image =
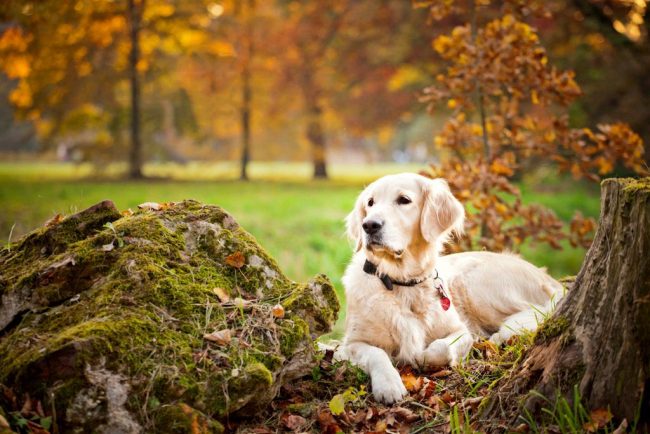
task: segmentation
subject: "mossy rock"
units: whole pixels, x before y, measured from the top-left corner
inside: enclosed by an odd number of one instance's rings
[[[202,432],[220,432],[224,419],[249,414],[268,404],[283,384],[309,372],[315,364],[315,338],[331,329],[340,307],[330,281],[321,274],[305,285],[290,281],[249,233],[243,230],[224,209],[191,201],[146,207],[134,213],[120,213],[110,201],[106,201],[64,219],[56,219],[0,251],[0,384],[18,395],[41,401],[43,409],[53,416],[59,432],[150,432],[164,426],[176,432],[189,432],[198,426]],[[226,339],[216,342],[205,339],[204,335],[225,330]],[[17,403],[4,402],[0,395],[0,407],[9,408]]]

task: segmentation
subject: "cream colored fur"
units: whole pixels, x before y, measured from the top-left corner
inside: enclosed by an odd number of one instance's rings
[[[488,337],[497,344],[524,330],[534,330],[543,315],[550,311],[563,293],[562,286],[544,271],[514,255],[485,252],[473,252],[438,256],[443,244],[452,232],[462,230],[465,209],[451,193],[445,181],[412,174],[398,174],[384,177],[370,184],[360,195],[346,222],[349,237],[355,242],[356,251],[343,277],[347,301],[346,331],[343,344],[336,357],[347,358],[370,374],[373,393],[376,399],[389,403],[399,400],[407,393],[393,362],[422,366],[458,365],[465,358],[478,336]],[[395,286],[392,291],[387,290],[380,279],[362,271],[366,258],[377,265],[379,272],[387,274],[394,280],[405,281],[431,275],[436,269],[444,281],[446,290],[451,300],[451,307],[445,312],[431,278],[414,287]],[[380,242],[372,241],[362,228],[363,222],[381,221]],[[408,198],[412,203],[397,203],[399,196]]]

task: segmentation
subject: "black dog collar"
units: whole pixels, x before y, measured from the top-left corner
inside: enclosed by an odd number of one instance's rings
[[[376,276],[382,281],[387,290],[392,290],[394,286],[403,286],[410,287],[415,286],[423,282],[432,277],[432,275],[429,275],[423,278],[419,279],[412,279],[408,281],[404,282],[395,280],[391,278],[386,274],[377,274],[377,266],[368,260],[366,260],[363,267],[363,271],[368,274]],[[439,279],[437,269],[435,279]]]
[[[387,290],[392,290],[394,285],[410,287],[415,286],[433,277],[434,285],[438,293],[443,311],[447,311],[451,305],[451,301],[444,288],[444,283],[442,279],[439,275],[437,269],[435,269],[435,276],[432,274],[420,279],[413,279],[406,282],[397,281],[392,279],[387,274],[377,274],[377,266],[368,260],[366,260],[363,267],[363,271],[368,274],[378,277],[383,283]]]

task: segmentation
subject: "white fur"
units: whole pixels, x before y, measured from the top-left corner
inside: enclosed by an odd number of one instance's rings
[[[497,344],[524,330],[534,330],[562,295],[562,286],[544,271],[514,255],[485,252],[462,253],[439,257],[438,252],[451,233],[462,231],[464,208],[451,193],[445,181],[440,179],[433,180],[414,174],[400,174],[383,177],[370,185],[360,194],[353,210],[346,219],[348,235],[356,244],[356,251],[343,277],[347,301],[346,331],[343,344],[337,353],[338,358],[347,358],[370,374],[374,398],[387,403],[398,401],[408,394],[392,362],[422,366],[456,365],[464,360],[478,336],[488,337]],[[365,273],[362,268],[366,258],[377,265],[379,272],[387,274],[395,280],[407,281],[432,274],[436,268],[444,281],[446,290],[451,300],[451,306],[446,312],[442,307],[439,295],[431,278],[414,287],[395,286],[392,291],[387,290],[379,278]],[[362,224],[370,219],[383,222],[381,242],[373,244],[362,229]],[[413,203],[399,205],[396,199],[401,196],[407,196]]]

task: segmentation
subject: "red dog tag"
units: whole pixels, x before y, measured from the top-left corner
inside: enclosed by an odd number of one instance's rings
[[[450,305],[451,304],[450,299],[445,296],[444,296],[440,298],[441,305],[443,310],[446,311],[449,309]]]
[[[437,275],[434,279],[434,285],[440,297],[440,301],[442,309],[446,311],[450,308],[451,302],[444,289],[444,283],[441,277]]]

